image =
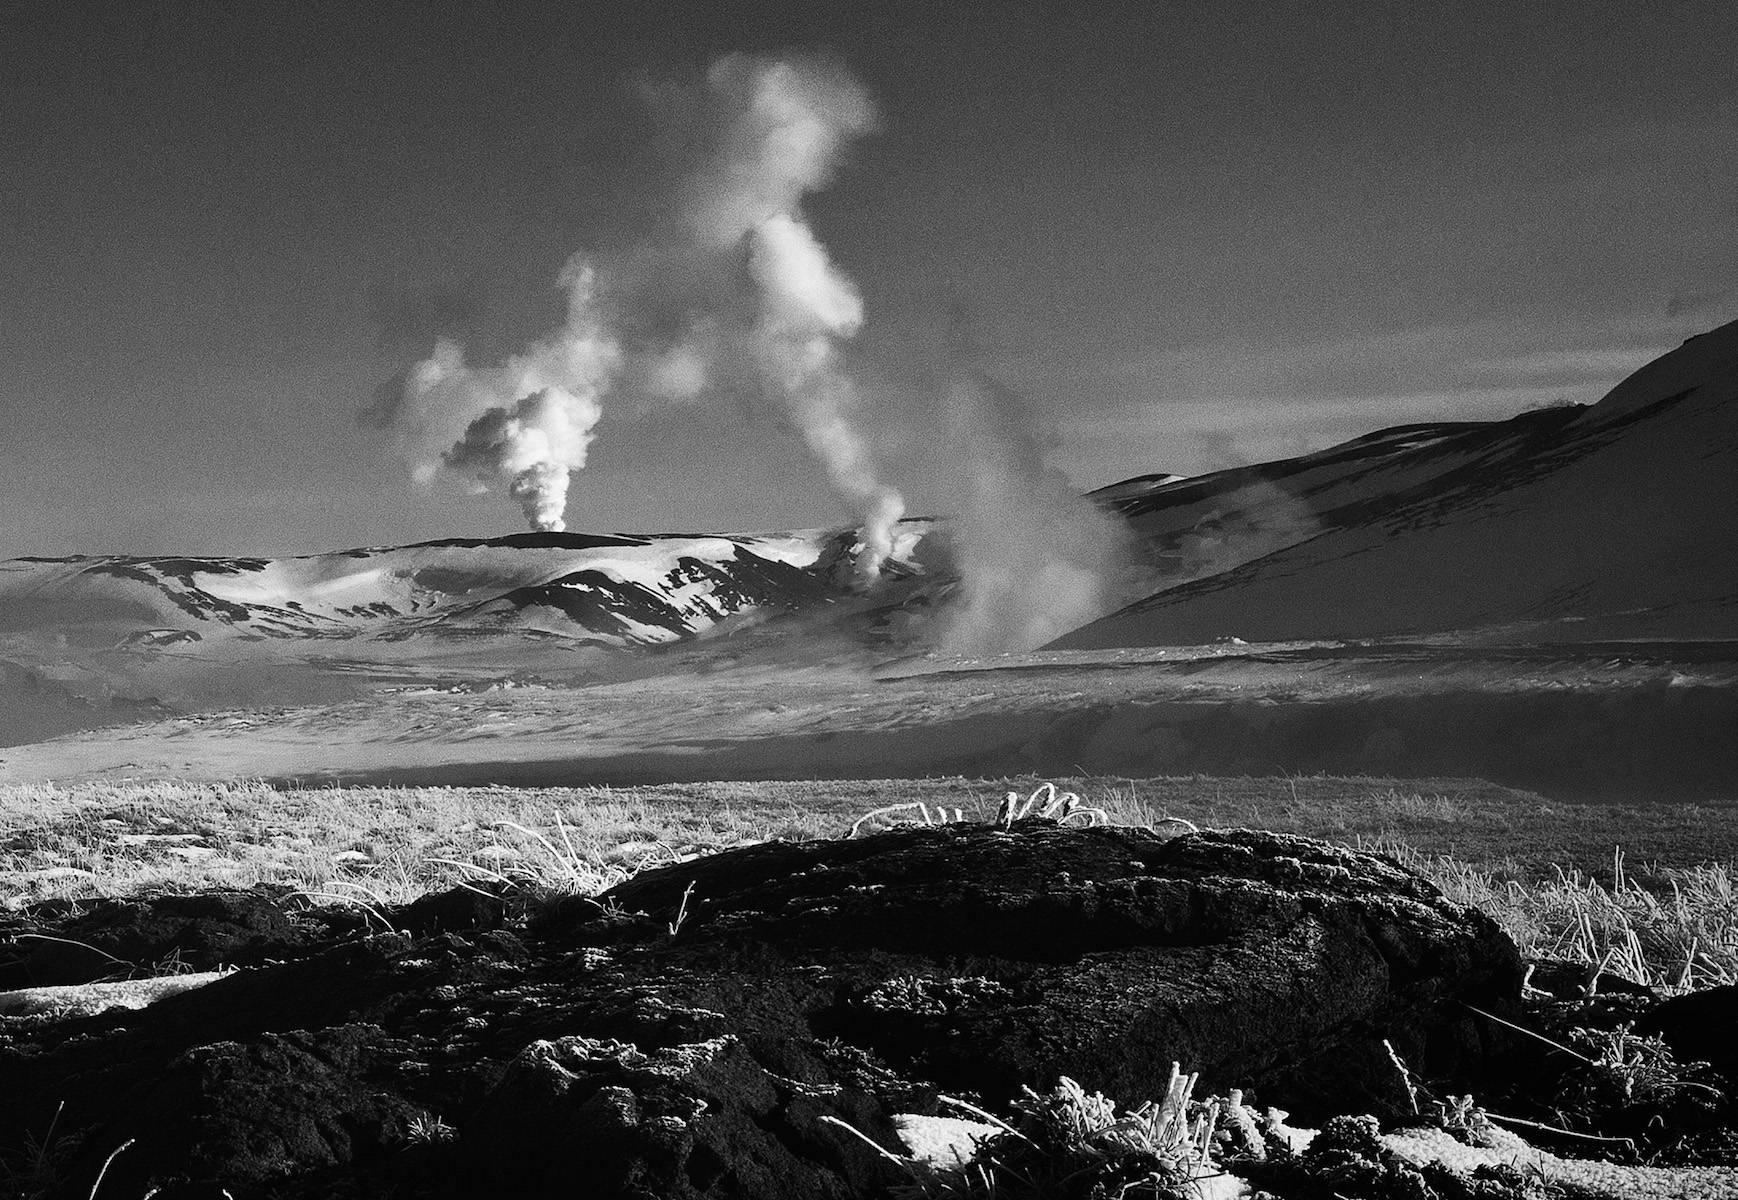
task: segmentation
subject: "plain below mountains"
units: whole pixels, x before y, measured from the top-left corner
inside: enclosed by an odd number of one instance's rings
[[[1419,424],[1378,432],[1314,454],[1190,478],[1155,473],[1098,490],[1088,498],[1128,525],[1139,600],[1052,643],[1073,661],[1181,647],[1330,643],[1355,654],[1359,646],[1552,647],[1583,657],[1613,644],[1694,646],[1698,661],[1738,642],[1738,322],[1694,339],[1635,374],[1597,404],[1524,412],[1507,421]],[[855,530],[699,535],[522,534],[287,558],[77,556],[0,561],[0,745],[30,742],[75,727],[200,710],[340,702],[390,687],[488,688],[604,682],[749,662],[808,667],[846,654],[884,661],[929,652],[959,589],[947,520],[906,520],[882,581],[866,592],[854,579]],[[1043,654],[989,664],[1042,666]]]

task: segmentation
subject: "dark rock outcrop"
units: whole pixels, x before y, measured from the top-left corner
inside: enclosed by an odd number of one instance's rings
[[[61,1126],[83,1135],[61,1181],[64,1194],[84,1196],[108,1152],[134,1138],[110,1168],[104,1192],[185,1196],[457,1195],[806,1198],[871,1195],[900,1176],[886,1160],[832,1117],[893,1148],[892,1113],[933,1111],[938,1091],[1001,1106],[1024,1084],[1043,1089],[1065,1074],[1128,1105],[1163,1089],[1173,1060],[1202,1073],[1202,1090],[1242,1087],[1301,1116],[1397,1109],[1406,1099],[1385,1040],[1416,1075],[1465,1091],[1490,1082],[1502,1031],[1464,1007],[1515,1014],[1522,969],[1513,948],[1487,917],[1454,905],[1390,861],[1297,838],[1243,831],[1164,838],[1146,831],[1023,823],[1010,832],[986,825],[908,829],[847,841],[763,844],[645,873],[599,897],[517,912],[512,904],[425,900],[389,916],[412,933],[347,937],[141,1009],[61,1022],[0,1019],[0,1142],[43,1128],[63,1099]]]
[[[1734,1094],[1738,1094],[1738,1039],[1733,1035],[1738,1028],[1738,985],[1727,984],[1671,998],[1649,1012],[1634,1025],[1634,1032],[1639,1036],[1660,1038],[1680,1061],[1700,1061],[1709,1064],[1727,1083]]]
[[[285,887],[197,894],[168,894],[145,899],[45,902],[27,914],[0,914],[0,989],[54,986],[155,974],[197,962],[197,969],[255,965],[310,953],[365,927],[361,912],[338,909],[313,910],[285,902],[292,890]]]

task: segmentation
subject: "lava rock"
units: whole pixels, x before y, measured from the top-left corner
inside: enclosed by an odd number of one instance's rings
[[[582,1163],[586,1195],[658,1198],[712,1196],[841,1198],[874,1194],[898,1178],[881,1155],[855,1135],[822,1118],[873,1128],[887,1119],[870,1099],[830,1084],[807,1085],[769,1070],[740,1037],[729,1036],[646,1051],[630,1044],[575,1036],[533,1043],[513,1061],[466,1131],[474,1145],[466,1160],[474,1194],[550,1197],[574,1195],[576,1167]]]
[[[1689,993],[1662,1001],[1635,1023],[1633,1030],[1637,1035],[1661,1037],[1679,1062],[1705,1062],[1724,1078],[1734,1091],[1738,1092],[1738,1022],[1738,985],[1722,985]]]
[[[7,953],[0,954],[0,986],[21,987],[67,985],[160,972],[165,968],[202,971],[296,957],[329,944],[335,936],[359,929],[365,917],[343,910],[316,910],[290,902],[288,889],[265,887],[244,890],[228,889],[193,894],[167,894],[144,899],[106,899],[80,902],[52,901],[0,925],[0,933],[7,941]]]
[[[762,844],[646,872],[600,896],[539,909],[436,898],[385,915],[400,935],[331,930],[331,945],[290,962],[245,971],[146,1008],[53,1023],[0,1020],[0,1131],[40,1129],[64,1099],[63,1127],[81,1132],[59,1195],[86,1195],[109,1150],[131,1139],[103,1182],[112,1193],[286,1198],[342,1195],[699,1198],[855,1197],[877,1194],[900,1175],[864,1138],[898,1151],[894,1114],[935,1112],[938,1091],[1001,1106],[1024,1086],[1047,1090],[1063,1074],[1131,1106],[1163,1089],[1173,1060],[1201,1073],[1203,1091],[1237,1087],[1305,1117],[1350,1111],[1400,1112],[1410,1102],[1390,1048],[1417,1074],[1459,1090],[1478,1090],[1499,1074],[1507,1032],[1469,1009],[1517,1016],[1522,963],[1491,920],[1454,903],[1388,859],[1252,830],[1182,835],[1027,821],[1010,829],[964,825],[902,829],[851,840]]]
[[[1302,1116],[1347,1111],[1396,1112],[1410,1100],[1384,1040],[1420,1075],[1468,1082],[1484,1070],[1496,1034],[1464,1005],[1513,1014],[1523,971],[1512,945],[1488,917],[1445,901],[1435,888],[1389,861],[1306,839],[1244,830],[1164,838],[1144,830],[1036,826],[1011,832],[970,825],[885,834],[850,842],[776,843],[643,873],[600,897],[623,908],[673,915],[689,895],[679,939],[714,946],[774,946],[798,961],[830,964],[840,1000],[810,1017],[819,1031],[865,1046],[942,1087],[1006,1101],[1023,1085],[1048,1086],[1063,1073],[1128,1105],[1147,1099],[1175,1061],[1202,1074],[1202,1088],[1251,1087]]]

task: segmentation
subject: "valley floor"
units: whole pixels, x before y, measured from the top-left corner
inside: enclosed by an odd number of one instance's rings
[[[0,748],[0,784],[49,780],[264,779],[293,783],[568,786],[717,780],[900,778],[962,774],[1357,774],[1478,776],[1576,801],[1738,801],[1738,649],[1724,642],[1525,647],[1312,644],[1014,655],[968,660],[930,655],[873,664],[841,660],[824,667],[674,658],[646,677],[380,685],[363,698],[295,708],[201,712]]]

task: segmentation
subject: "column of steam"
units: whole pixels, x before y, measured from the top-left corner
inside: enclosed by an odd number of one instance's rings
[[[757,329],[758,360],[766,377],[781,393],[806,443],[826,468],[832,486],[862,520],[862,548],[856,560],[857,577],[866,584],[874,583],[893,548],[892,530],[904,513],[904,502],[897,491],[879,482],[868,448],[847,417],[853,396],[849,380],[838,367],[834,338],[852,336],[862,322],[862,302],[853,287],[832,268],[823,249],[806,226],[787,213],[762,220],[751,232],[750,268],[763,297],[763,317]]]
[[[841,144],[873,127],[874,109],[861,89],[837,68],[732,55],[712,64],[697,98],[686,88],[665,89],[682,161],[680,227],[673,238],[598,256],[596,270],[577,257],[562,275],[570,302],[565,325],[498,367],[469,367],[458,345],[445,341],[411,371],[396,402],[366,418],[398,428],[417,453],[419,480],[443,466],[467,477],[480,491],[504,484],[535,530],[562,530],[569,474],[584,465],[604,395],[624,377],[652,398],[693,402],[746,366],[780,402],[837,493],[863,525],[856,572],[865,585],[874,583],[890,553],[904,501],[879,479],[867,444],[852,423],[853,389],[839,362],[837,341],[854,335],[862,323],[863,303],[850,281],[834,268],[801,214],[801,199],[828,182]],[[686,311],[691,326],[665,345],[644,338],[645,318],[647,312]],[[659,364],[680,362],[679,387],[647,382],[660,377]]]
[[[879,479],[870,449],[850,419],[855,393],[839,361],[837,340],[854,336],[863,323],[863,301],[852,284],[833,264],[801,214],[802,197],[828,184],[841,145],[875,126],[874,108],[861,89],[844,73],[815,63],[771,62],[730,55],[708,70],[707,85],[715,115],[724,117],[712,152],[692,167],[684,186],[689,200],[685,221],[702,244],[746,246],[757,305],[751,336],[751,358],[768,388],[780,397],[790,418],[823,467],[833,489],[862,523],[862,546],[855,563],[859,581],[872,586],[893,548],[893,530],[905,510],[902,496]]]
[[[582,468],[602,410],[600,401],[620,368],[621,352],[598,310],[593,269],[575,257],[559,278],[569,297],[567,319],[564,325],[497,367],[468,367],[459,345],[443,339],[428,358],[411,369],[397,407],[388,418],[424,448],[444,447],[437,460],[422,456],[414,474],[424,483],[440,465],[467,477],[480,492],[503,483],[535,531],[562,531],[570,472]]]

